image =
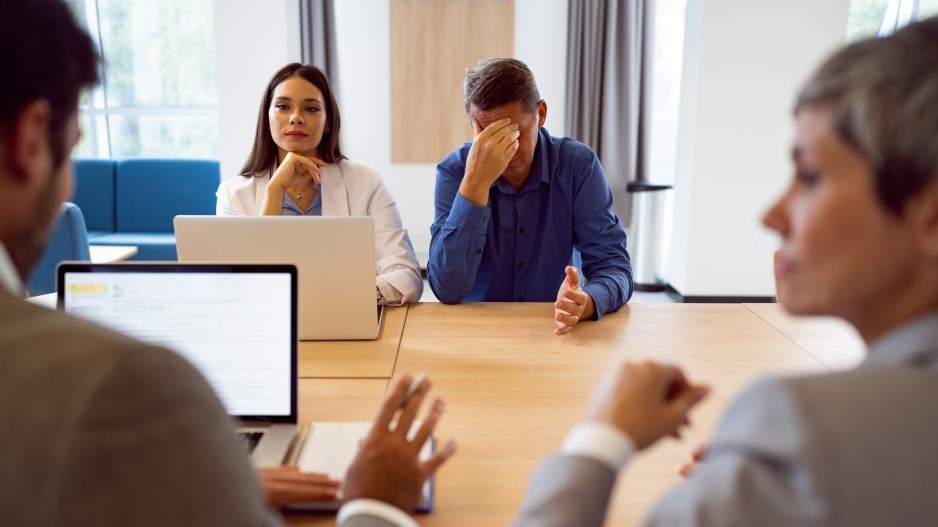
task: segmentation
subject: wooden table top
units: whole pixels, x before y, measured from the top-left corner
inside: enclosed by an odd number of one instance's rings
[[[138,247],[134,246],[118,246],[90,245],[89,250],[92,263],[115,263],[124,261],[138,253]]]
[[[767,304],[743,304],[749,309],[789,338],[807,352],[823,363],[831,370],[845,369],[855,366],[864,358],[866,347],[859,335],[852,326],[841,320],[833,317],[797,317],[787,314],[779,304],[771,303]]]
[[[299,346],[298,373],[299,378],[382,378],[386,380],[392,376],[393,371],[409,306],[385,308],[383,323],[377,340],[347,341],[301,341]]]
[[[829,369],[814,348],[822,345],[823,326],[803,326],[774,312],[737,304],[632,304],[595,322],[585,323],[563,338],[553,335],[552,308],[548,303],[475,303],[455,305],[414,303],[407,312],[394,373],[430,371],[434,395],[445,399],[448,407],[436,434],[441,441],[454,436],[461,442],[459,452],[438,474],[435,512],[417,518],[422,525],[472,526],[509,524],[518,507],[532,471],[544,457],[556,451],[568,430],[581,420],[590,392],[611,366],[626,358],[633,360],[648,358],[680,364],[693,380],[711,383],[712,394],[692,415],[694,425],[680,442],[668,439],[636,457],[619,480],[610,510],[610,525],[635,525],[666,490],[680,481],[675,469],[688,458],[693,447],[711,435],[721,414],[736,395],[759,375],[819,372]],[[299,407],[339,405],[341,421],[367,418],[375,412],[381,395],[363,391],[355,401],[342,400],[341,389],[333,392],[309,389],[303,394]],[[334,517],[290,516],[291,525],[333,525]]]

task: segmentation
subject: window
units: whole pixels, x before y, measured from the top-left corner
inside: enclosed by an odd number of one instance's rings
[[[658,0],[655,4],[653,47],[654,52],[651,96],[650,157],[648,168],[649,180],[658,183],[670,184],[674,181],[676,165],[683,60],[685,0]]]
[[[103,61],[100,85],[81,97],[79,118],[83,137],[75,152],[76,156],[97,157],[180,157],[215,158],[218,154],[217,91],[215,69],[212,0],[165,0],[158,2],[134,0],[69,0],[73,11],[98,45]]]
[[[847,35],[849,41],[881,35],[887,35],[912,21],[938,15],[938,0],[851,0],[849,9]]]

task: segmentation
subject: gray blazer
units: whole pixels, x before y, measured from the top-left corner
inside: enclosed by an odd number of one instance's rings
[[[761,380],[744,392],[724,416],[702,468],[660,500],[647,518],[646,525],[715,526],[719,525],[800,526],[841,525],[849,526],[938,525],[938,313],[932,313],[900,328],[873,344],[866,361],[855,370],[796,378]],[[541,465],[533,478],[516,525],[523,526],[602,526],[615,475],[607,466],[584,457],[556,455]]]
[[[24,526],[91,525],[181,526],[186,525],[279,525],[279,518],[266,507],[262,492],[224,409],[200,374],[176,354],[136,342],[74,318],[24,302],[0,287],[0,419],[4,425],[0,440],[0,523]]]

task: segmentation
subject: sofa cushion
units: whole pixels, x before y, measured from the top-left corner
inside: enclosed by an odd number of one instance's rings
[[[82,211],[86,225],[89,231],[100,231],[113,232],[115,228],[115,181],[117,161],[108,159],[74,158],[73,162],[75,177],[75,190],[72,200]]]
[[[173,218],[177,215],[213,215],[215,211],[215,194],[220,181],[219,161],[214,160],[161,159],[129,159],[118,161],[116,183],[116,231],[123,232],[173,233]]]
[[[177,261],[175,238],[173,233],[133,232],[118,232],[116,233],[106,233],[88,234],[91,245],[126,246],[134,246],[138,247],[138,253],[129,259],[140,261]]]

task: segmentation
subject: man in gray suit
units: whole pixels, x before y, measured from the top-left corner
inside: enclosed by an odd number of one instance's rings
[[[79,525],[279,525],[280,517],[266,506],[265,496],[219,400],[203,378],[191,365],[174,353],[137,342],[88,323],[23,301],[23,282],[40,256],[56,222],[61,203],[71,195],[73,174],[67,157],[79,138],[77,111],[79,91],[97,82],[98,57],[89,36],[77,26],[63,0],[0,0],[0,70],[5,75],[0,87],[0,417],[6,430],[0,437],[0,522],[24,526]],[[403,375],[381,409],[385,418],[369,437],[346,492],[349,498],[371,496],[369,476],[379,468],[419,485],[455,451],[455,443],[448,443],[429,461],[418,460],[419,445],[429,437],[442,412],[442,401],[436,400],[414,439],[405,437],[430,385],[425,381],[406,405],[403,396],[412,379]],[[286,468],[261,472],[268,502],[276,506],[335,497],[338,483]],[[351,510],[370,511],[365,500],[350,503]],[[388,423],[400,410],[401,416],[393,433]]]
[[[779,302],[792,314],[839,316],[854,325],[869,347],[867,359],[855,370],[806,377],[761,380],[744,392],[725,415],[707,453],[694,472],[651,511],[647,525],[850,525],[935,525],[938,521],[938,410],[938,200],[938,18],[911,25],[887,38],[858,42],[837,52],[820,67],[798,96],[795,113],[797,128],[793,151],[795,174],[789,189],[765,215],[763,222],[782,236],[777,270]],[[672,371],[678,389],[663,389],[661,367],[628,365],[613,378],[617,386],[601,390],[591,424],[574,429],[561,454],[548,459],[535,474],[516,524],[526,526],[601,525],[616,475],[631,453],[644,448],[674,429],[682,415],[667,406],[696,391]]]
[[[179,355],[134,341],[54,311],[23,302],[23,282],[40,255],[55,224],[60,205],[71,194],[72,176],[68,154],[78,140],[77,106],[79,91],[97,81],[97,56],[90,38],[76,25],[66,4],[59,0],[1,0],[0,9],[0,69],[5,77],[0,86],[0,415],[4,428],[0,441],[0,523],[25,526],[82,525],[263,525],[280,523],[277,517],[266,505],[262,491],[221,404],[203,378]]]

